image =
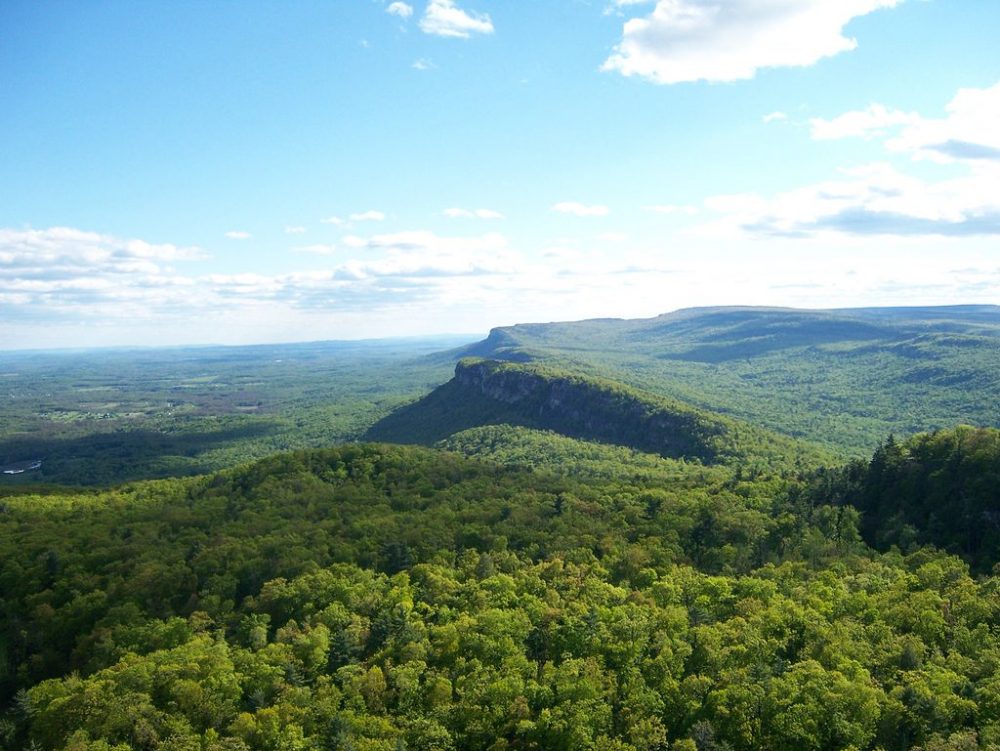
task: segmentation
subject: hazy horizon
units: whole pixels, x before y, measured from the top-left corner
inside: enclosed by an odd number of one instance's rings
[[[493,326],[486,330],[478,332],[462,332],[448,331],[433,333],[371,337],[311,339],[290,339],[282,341],[263,340],[240,343],[226,343],[218,341],[184,342],[173,344],[126,344],[69,346],[45,348],[31,346],[29,342],[22,346],[0,346],[0,353],[21,354],[41,354],[86,353],[102,351],[141,351],[253,347],[272,347],[320,344],[371,344],[448,342],[452,346],[460,346],[464,343],[475,343],[488,337],[493,329],[509,328],[521,325],[582,323],[605,320],[652,320],[690,311],[707,310],[757,310],[823,313],[849,313],[862,310],[925,311],[977,308],[995,308],[1000,312],[1000,306],[989,304],[963,304],[920,306],[864,306],[845,308],[814,308],[759,305],[696,306],[668,311],[647,317],[627,318],[608,316],[579,319],[560,319],[531,321],[527,320]]]

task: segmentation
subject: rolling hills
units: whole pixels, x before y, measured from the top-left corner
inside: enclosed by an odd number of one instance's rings
[[[638,457],[642,472],[627,477],[600,469],[629,459],[611,447],[557,436],[547,457],[545,433],[503,437],[483,427],[452,438],[472,452],[515,442],[532,450],[541,472],[473,460],[431,448],[367,445],[286,453],[201,478],[148,481],[102,491],[9,495],[0,509],[0,748],[57,751],[327,749],[492,751],[513,748],[635,751],[889,749],[993,749],[1000,730],[996,665],[1000,651],[998,578],[973,578],[962,560],[912,541],[906,553],[871,550],[860,540],[859,515],[851,506],[820,501],[816,479],[741,477],[737,469]],[[970,436],[964,429],[937,435],[928,451],[918,439],[900,448],[900,456],[919,455],[926,475],[939,477],[942,492],[955,476],[944,474],[959,444],[979,447],[964,479],[989,484],[996,464],[997,430]],[[594,470],[582,480],[560,470],[565,457],[584,458]]]
[[[1000,426],[1000,315],[993,305],[935,308],[891,308],[821,311],[757,308],[709,308],[684,310],[645,320],[606,319],[565,323],[525,324],[494,329],[486,339],[455,348],[456,338],[239,347],[0,354],[0,374],[7,398],[0,402],[0,465],[4,467],[42,458],[40,470],[0,477],[4,486],[35,482],[96,485],[211,471],[289,449],[327,446],[368,436],[386,438],[413,412],[407,404],[426,396],[419,409],[442,412],[421,428],[413,420],[399,440],[433,443],[463,429],[506,421],[606,441],[625,440],[610,434],[510,415],[509,404],[448,400],[446,391],[427,395],[448,380],[458,361],[467,356],[547,367],[670,401],[677,414],[702,414],[713,425],[723,416],[758,430],[804,440],[842,458],[866,456],[890,433],[902,436],[961,423]],[[692,444],[678,453],[703,457],[717,449]],[[404,411],[373,428],[401,405]],[[677,456],[652,445],[642,449]]]
[[[904,435],[957,424],[1000,425],[1000,308],[993,306],[956,306],[950,307],[807,310],[735,307],[689,309],[641,320],[601,319],[580,322],[525,324],[494,329],[486,339],[450,353],[451,357],[471,356],[550,365],[613,380],[715,412],[721,412],[791,436],[806,438],[845,456],[867,455],[889,433]]]
[[[506,424],[554,431],[566,436],[626,447],[639,451],[701,462],[792,467],[818,463],[824,455],[807,445],[733,419],[694,408],[680,402],[644,392],[605,379],[583,376],[545,366],[469,358],[458,362],[453,379],[420,400],[399,409],[374,425],[366,435],[366,439],[402,443],[432,444],[461,431],[486,425]]]
[[[118,432],[76,424],[77,462],[96,456],[106,487],[79,489],[15,482],[0,489],[0,747],[61,751],[323,749],[685,751],[838,749],[948,751],[997,748],[1000,743],[1000,582],[994,571],[1000,551],[1000,430],[964,426],[901,438],[873,437],[871,459],[843,459],[883,428],[958,420],[995,421],[997,331],[994,308],[806,312],[742,308],[683,311],[647,321],[592,321],[497,328],[484,341],[444,352],[287,350],[258,373],[254,353],[172,364],[149,359],[132,400],[151,402],[188,392],[195,424],[225,428],[253,391],[262,417],[284,421],[274,438],[306,443],[363,431],[366,439],[424,446],[371,443],[293,451],[231,466],[263,447],[234,432],[198,439],[153,410],[148,441],[136,442],[139,421]],[[128,393],[130,380],[104,371],[58,373],[58,403]],[[229,467],[203,476],[127,481],[173,454],[205,462],[209,443],[226,447]],[[34,404],[55,398],[17,374]],[[130,451],[141,459],[129,474],[112,464]],[[323,413],[342,417],[324,427]]]

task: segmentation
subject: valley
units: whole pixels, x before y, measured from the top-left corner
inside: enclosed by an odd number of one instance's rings
[[[7,462],[29,453],[45,462],[0,483],[0,748],[124,750],[129,749],[588,749],[698,751],[709,749],[972,749],[1000,744],[996,667],[1000,662],[1000,587],[992,569],[1000,560],[1000,431],[991,400],[1000,320],[991,308],[968,310],[814,312],[741,309],[685,311],[645,321],[592,321],[499,328],[478,343],[430,342],[295,345],[231,350],[20,356],[3,363],[11,387],[2,442]],[[802,418],[829,391],[804,439]],[[877,437],[862,452],[856,442],[886,426],[897,434]],[[949,403],[962,426],[939,427]],[[786,374],[770,393],[767,373]],[[854,416],[837,424],[837,403]]]

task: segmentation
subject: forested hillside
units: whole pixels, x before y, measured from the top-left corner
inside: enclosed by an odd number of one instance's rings
[[[643,401],[661,399],[675,415],[697,415],[700,425],[719,425],[722,414],[742,432],[796,437],[841,458],[866,456],[890,433],[903,436],[962,423],[1000,427],[1000,314],[995,306],[970,306],[954,308],[897,308],[827,311],[745,308],[693,309],[644,320],[602,320],[552,324],[526,324],[496,329],[483,341],[455,349],[456,338],[136,350],[0,353],[0,472],[41,460],[40,468],[20,475],[0,474],[0,483],[48,482],[97,486],[142,479],[183,476],[220,469],[285,450],[322,447],[366,437],[432,443],[459,431],[485,424],[509,423],[570,432],[574,436],[625,443],[657,454],[697,456],[719,450],[703,435],[674,448],[635,444],[635,419],[629,436],[610,435],[551,415],[526,415],[522,409],[458,392],[448,381],[461,357],[470,356],[539,366],[619,392],[638,390]],[[393,415],[396,408],[424,398],[418,405]],[[616,414],[605,426],[623,422]]]
[[[861,541],[859,513],[852,506],[819,502],[823,474],[744,477],[738,468],[708,467],[519,428],[479,428],[450,438],[453,447],[502,460],[508,467],[432,449],[369,445],[287,454],[203,478],[146,482],[100,492],[9,493],[0,506],[0,606],[5,614],[2,643],[3,747],[53,749],[677,749],[995,749],[1000,741],[1000,579],[974,579],[961,559],[926,547],[877,553]],[[997,445],[995,430],[971,440],[964,429],[907,444],[911,452],[925,440],[947,445]],[[996,462],[968,462],[957,476],[971,487],[989,485]],[[533,455],[537,470],[527,470],[517,453]],[[565,460],[588,470],[577,480]]]
[[[768,308],[696,308],[640,320],[603,319],[562,323],[525,324],[494,329],[488,338],[455,354],[518,361],[532,361],[608,378],[716,412],[723,412],[788,435],[806,438],[845,455],[864,456],[889,433],[904,435],[962,423],[1000,427],[1000,308],[993,306],[954,306],[950,307],[845,309],[824,311]]]
[[[369,439],[405,443],[433,443],[461,431],[482,426],[503,424],[551,430],[566,436],[626,447],[671,458],[683,458],[707,463],[738,463],[753,471],[763,466],[802,466],[825,458],[822,451],[754,426],[614,382],[538,365],[471,359],[462,360],[456,367],[454,378],[421,400],[400,408],[376,424],[367,434]]]
[[[953,430],[922,434],[905,441],[897,441],[892,437],[878,446],[870,462],[853,462],[841,470],[821,473],[814,489],[817,502],[848,504],[861,511],[865,538],[882,549],[894,544],[906,550],[921,544],[934,544],[964,557],[980,570],[988,571],[1000,561],[1000,431],[961,426]]]
[[[75,365],[32,383],[53,361],[15,363],[4,451],[17,470],[0,487],[0,751],[257,751],[529,751],[840,751],[1000,751],[1000,431],[966,426],[872,440],[867,459],[845,459],[871,430],[902,423],[932,428],[947,411],[996,425],[994,309],[815,313],[746,309],[690,311],[644,322],[602,321],[499,329],[473,347],[434,354],[414,347],[306,345],[254,353],[138,358],[133,375]],[[361,436],[422,447],[372,443],[297,451],[239,463],[283,445],[310,445]],[[229,467],[213,474],[144,480],[148,476],[187,474],[211,466]],[[49,484],[56,477],[90,489]]]

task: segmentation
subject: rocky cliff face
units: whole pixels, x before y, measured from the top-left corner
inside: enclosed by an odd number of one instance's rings
[[[678,406],[673,408],[629,390],[601,382],[568,375],[556,375],[524,366],[488,361],[471,362],[463,361],[456,368],[454,383],[465,391],[514,408],[525,422],[572,436],[626,445],[667,456],[689,456],[711,461],[716,457],[710,438],[723,432],[723,427],[700,418],[698,414]]]
[[[457,384],[465,388],[472,389],[489,398],[509,404],[516,404],[537,395],[547,384],[543,377],[520,368],[510,368],[494,361],[468,362],[464,361],[457,364],[454,379]]]
[[[365,434],[368,440],[431,445],[463,430],[490,425],[508,425],[553,431],[568,437],[622,446],[671,458],[695,459],[705,463],[788,463],[790,457],[809,457],[791,440],[732,419],[612,381],[579,375],[536,364],[469,358],[457,363],[455,377],[418,401],[404,406],[379,421]]]

